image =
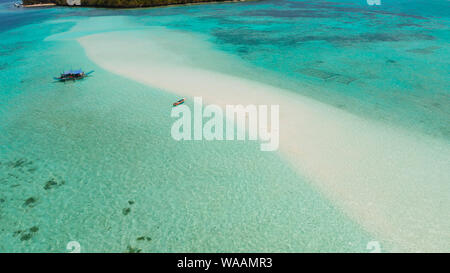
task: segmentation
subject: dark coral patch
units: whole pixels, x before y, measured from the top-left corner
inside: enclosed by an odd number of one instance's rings
[[[27,241],[31,239],[34,235],[36,233],[39,231],[39,227],[35,226],[34,226],[26,230],[18,230],[13,233],[13,236],[16,237],[20,235],[20,240],[23,241]]]
[[[49,190],[49,189],[53,188],[53,187],[58,185],[56,181],[52,179],[48,181],[47,181],[44,187],[45,190]]]
[[[33,233],[35,233],[39,231],[39,227],[35,226],[32,227],[28,230]]]
[[[63,180],[59,182],[57,181],[53,178],[52,178],[46,182],[44,186],[44,189],[47,190],[53,189],[53,188],[61,186],[65,184],[65,181]]]
[[[27,241],[31,239],[32,238],[32,234],[28,233],[24,234],[20,237],[21,242],[22,241]]]
[[[23,205],[27,207],[34,207],[36,205],[37,199],[33,197],[29,197],[31,198],[26,199]]]
[[[123,215],[127,215],[131,212],[131,208],[124,208],[122,211],[122,213]]]
[[[26,159],[18,159],[20,160],[12,161],[10,162],[10,166],[13,168],[17,168],[22,167],[29,164]]]
[[[143,250],[142,249],[135,247],[133,247],[129,245],[127,247],[127,253],[139,253]]]
[[[140,241],[145,241],[150,242],[152,240],[151,237],[146,236],[142,236],[140,237],[139,237],[135,240]]]

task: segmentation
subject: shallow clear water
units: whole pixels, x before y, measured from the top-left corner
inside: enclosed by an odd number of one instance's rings
[[[381,240],[384,250],[413,250],[385,240],[382,235],[370,233],[290,166],[289,162],[277,153],[261,153],[257,142],[175,142],[170,136],[170,105],[177,96],[162,90],[144,85],[102,69],[89,59],[76,39],[88,35],[114,31],[143,30],[155,26],[202,35],[219,52],[225,53],[247,66],[236,67],[230,62],[196,61],[198,67],[277,86],[318,100],[357,115],[430,136],[448,142],[450,111],[448,80],[448,16],[443,10],[450,8],[447,1],[391,1],[379,7],[369,7],[363,2],[343,1],[339,3],[291,1],[280,0],[133,10],[83,9],[58,8],[29,10],[16,10],[2,3],[0,14],[0,252],[66,251],[66,244],[73,240],[80,242],[83,251],[125,252],[135,247],[149,252],[182,251],[366,251],[368,241]],[[94,77],[72,84],[53,83],[51,78],[69,67],[96,71]],[[446,251],[444,239],[438,250]],[[143,235],[152,240],[136,240]]]

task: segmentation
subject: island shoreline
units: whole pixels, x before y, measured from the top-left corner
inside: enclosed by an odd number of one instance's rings
[[[50,7],[57,6],[56,4],[52,3],[47,3],[43,4],[36,4],[26,5],[22,5],[23,8],[29,8]]]
[[[208,4],[236,3],[243,2],[255,2],[261,0],[226,0],[224,1],[203,1],[187,3],[181,3],[183,4],[176,3],[172,4],[170,3],[166,4],[146,5],[133,7],[123,6],[115,6],[93,5],[60,5],[56,3],[47,3],[31,4],[27,5],[25,4],[21,7],[28,8],[32,8],[55,7],[59,7],[82,8],[91,8],[114,9],[145,9],[154,8],[169,7],[184,6],[188,6]]]

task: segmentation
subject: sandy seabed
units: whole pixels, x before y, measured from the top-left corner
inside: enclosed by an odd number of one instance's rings
[[[189,99],[195,96],[201,96],[205,102],[222,106],[229,104],[280,105],[280,144],[279,151],[292,165],[299,174],[306,176],[311,183],[368,231],[390,243],[393,251],[442,251],[448,248],[448,241],[441,238],[450,238],[450,220],[448,216],[450,184],[450,174],[448,170],[450,154],[450,145],[445,141],[394,127],[372,120],[365,119],[348,113],[342,110],[276,87],[202,68],[202,64],[209,62],[222,62],[235,66],[244,65],[230,56],[217,50],[201,36],[162,28],[145,28],[147,29],[102,33],[77,38],[90,59],[106,70],[139,82]]]

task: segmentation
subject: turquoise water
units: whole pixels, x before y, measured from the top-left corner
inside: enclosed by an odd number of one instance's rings
[[[380,241],[384,251],[416,250],[396,245],[377,233],[369,232],[300,174],[279,153],[261,153],[257,142],[175,142],[170,136],[170,104],[177,98],[173,94],[141,84],[105,70],[88,58],[76,38],[91,34],[141,29],[156,26],[203,35],[218,50],[245,62],[249,67],[235,67],[225,63],[202,63],[202,68],[277,86],[312,98],[359,116],[427,135],[448,142],[450,138],[449,124],[450,118],[448,44],[448,1],[391,1],[379,7],[368,7],[364,1],[310,2],[281,0],[130,10],[52,8],[48,9],[18,10],[2,3],[0,16],[0,252],[65,252],[68,241],[79,241],[83,252],[128,252],[132,247],[147,252],[298,251],[317,252],[340,251],[366,251],[368,241]],[[53,76],[70,67],[96,71],[94,77],[75,83],[60,84],[52,81]],[[443,243],[439,251],[448,251],[448,244]],[[84,24],[91,17],[96,24]],[[137,240],[144,235],[152,240]]]

